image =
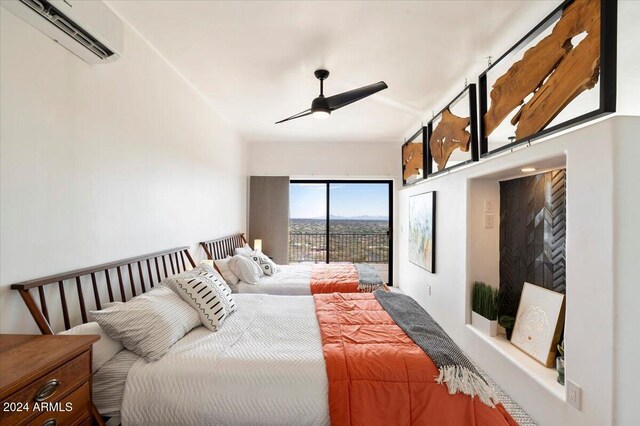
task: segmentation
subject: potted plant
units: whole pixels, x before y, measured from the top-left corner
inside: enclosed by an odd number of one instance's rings
[[[507,339],[510,340],[515,323],[515,319],[513,316],[505,315],[500,316],[498,323],[501,326],[505,329]]]
[[[492,287],[482,282],[474,282],[472,294],[472,325],[490,336],[497,336],[497,319],[499,295],[498,289]]]
[[[557,381],[564,386],[565,384],[565,371],[564,348],[564,339],[561,343],[557,345],[558,353],[559,354],[556,360],[556,366],[558,375],[557,377]]]

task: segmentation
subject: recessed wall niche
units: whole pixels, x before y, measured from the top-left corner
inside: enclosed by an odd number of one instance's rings
[[[524,281],[561,293],[565,293],[566,279],[565,269],[566,259],[566,169],[555,169],[547,172],[500,182],[500,232],[499,243],[500,251],[499,282],[501,298],[500,303],[500,314],[516,316]]]

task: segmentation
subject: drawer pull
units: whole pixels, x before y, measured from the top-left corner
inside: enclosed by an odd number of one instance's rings
[[[46,421],[41,425],[43,426],[57,426],[57,420],[54,418],[53,418]]]
[[[44,401],[54,395],[61,383],[56,379],[51,379],[45,384],[43,386],[36,394],[34,398],[35,401],[38,402]]]

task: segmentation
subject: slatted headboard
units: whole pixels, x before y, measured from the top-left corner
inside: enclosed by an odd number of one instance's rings
[[[239,233],[228,236],[208,241],[200,242],[200,244],[204,250],[209,260],[214,260],[223,259],[228,255],[234,256],[235,252],[235,249],[243,246],[247,242],[243,233]]]
[[[54,334],[50,321],[49,309],[45,289],[50,289],[53,293],[53,285],[57,284],[64,322],[65,331],[71,328],[70,311],[65,290],[65,281],[75,282],[80,313],[82,323],[87,323],[87,302],[84,297],[84,290],[90,280],[93,290],[95,306],[99,311],[103,301],[100,296],[100,288],[106,286],[108,294],[108,302],[118,301],[112,286],[112,277],[117,277],[120,296],[119,301],[126,302],[128,290],[125,291],[125,280],[129,283],[131,297],[135,297],[138,293],[144,293],[152,288],[166,277],[187,270],[187,263],[194,268],[195,264],[186,246],[145,255],[51,276],[27,281],[11,285],[12,289],[19,292],[42,334]],[[31,289],[37,289],[39,300],[38,304],[32,294]],[[128,278],[123,279],[124,273],[128,273]],[[145,284],[145,276],[148,284],[148,288]]]

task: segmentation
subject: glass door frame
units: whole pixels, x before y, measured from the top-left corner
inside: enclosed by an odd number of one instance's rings
[[[358,180],[338,179],[291,179],[289,184],[324,184],[326,188],[326,211],[325,216],[326,250],[326,263],[330,263],[330,184],[386,184],[388,187],[388,231],[387,236],[389,245],[388,274],[388,285],[393,286],[393,243],[394,239],[393,224],[393,197],[394,181],[383,179]]]

